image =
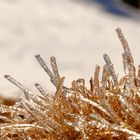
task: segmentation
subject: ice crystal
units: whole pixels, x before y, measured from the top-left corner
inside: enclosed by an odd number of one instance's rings
[[[120,28],[116,29],[119,38],[124,49],[123,58],[124,69],[125,75],[119,80],[117,76],[110,58],[107,54],[103,55],[105,62],[103,69],[101,83],[99,79],[100,66],[96,66],[94,74],[90,81],[90,89],[86,88],[84,79],[79,79],[73,81],[70,88],[64,86],[64,77],[61,77],[59,74],[55,57],[50,57],[52,72],[43,60],[39,54],[35,56],[41,66],[44,70],[49,76],[51,81],[54,85],[56,87],[56,91],[54,95],[47,94],[40,84],[36,83],[35,86],[42,95],[35,95],[29,90],[10,76],[5,74],[5,78],[22,90],[24,93],[26,98],[16,102],[13,106],[8,106],[0,104],[0,140],[38,140],[42,139],[51,140],[92,140],[105,139],[110,140],[114,139],[123,140],[140,140],[140,66],[136,74],[136,69],[134,63],[128,44]]]

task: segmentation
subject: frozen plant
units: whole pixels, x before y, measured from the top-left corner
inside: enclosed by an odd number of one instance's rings
[[[56,91],[54,95],[50,95],[45,92],[41,86],[37,82],[35,85],[40,93],[42,95],[35,95],[21,84],[14,79],[8,75],[5,75],[5,78],[22,90],[24,93],[26,98],[16,102],[13,106],[0,105],[0,139],[3,140],[72,140],[98,140],[102,139],[111,140],[140,140],[140,65],[137,72],[135,66],[128,44],[120,28],[116,29],[119,38],[124,49],[123,58],[122,57],[124,68],[124,76],[120,79],[118,79],[111,60],[107,54],[104,54],[103,57],[105,61],[105,65],[103,67],[102,78],[100,82],[99,78],[100,70],[100,66],[97,65],[95,69],[94,77],[91,78],[90,83],[90,89],[86,88],[84,79],[79,79],[73,81],[70,88],[64,86],[64,77],[61,77],[59,74],[56,62],[55,57],[51,57],[50,59],[52,70],[52,72],[48,67],[40,56],[39,54],[35,56],[39,63],[47,74],[49,75],[51,81],[56,88]]]

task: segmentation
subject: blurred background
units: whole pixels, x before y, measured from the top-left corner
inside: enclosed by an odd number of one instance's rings
[[[106,52],[111,58],[115,68],[120,77],[123,73],[122,56],[123,50],[115,32],[116,27],[121,27],[123,30],[129,43],[136,65],[140,64],[139,54],[140,50],[140,21],[139,0],[135,1],[135,0],[93,0],[0,0],[0,73],[0,95],[10,97],[21,96],[19,90],[5,79],[4,80],[3,75],[8,74],[13,77],[35,93],[37,91],[34,87],[34,83],[37,82],[41,84],[45,88],[47,92],[51,92],[55,90],[51,83],[49,82],[49,78],[39,65],[34,57],[35,54],[40,54],[48,65],[50,64],[49,60],[50,56],[55,56],[57,60],[59,69],[61,76],[66,76],[65,85],[70,86],[71,81],[78,78],[85,78],[87,85],[91,76],[93,75],[95,66],[97,64],[103,66],[104,62],[102,55]]]

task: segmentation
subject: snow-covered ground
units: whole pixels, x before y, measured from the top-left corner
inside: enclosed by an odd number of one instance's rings
[[[34,83],[37,82],[41,84],[47,91],[54,90],[53,87],[49,81],[49,78],[41,68],[34,57],[35,54],[39,54],[43,57],[47,64],[49,64],[49,56],[56,56],[61,76],[66,76],[65,83],[69,86],[71,81],[81,77],[86,79],[87,85],[90,78],[94,72],[94,68],[96,64],[103,65],[104,61],[102,57],[103,53],[107,53],[111,58],[117,72],[121,75],[123,70],[121,58],[122,50],[120,43],[115,32],[116,27],[121,27],[126,35],[128,41],[130,45],[136,64],[140,64],[139,54],[140,48],[140,24],[139,17],[140,19],[139,11],[134,10],[119,4],[115,6],[112,3],[109,5],[105,3],[110,1],[108,0],[36,0],[0,0],[0,72],[0,91],[2,95],[11,97],[16,96],[19,90],[5,79],[3,77],[4,74],[9,74],[30,89],[36,93],[36,89],[34,87]]]

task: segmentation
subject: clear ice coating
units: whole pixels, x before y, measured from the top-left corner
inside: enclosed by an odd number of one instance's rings
[[[127,42],[120,28],[117,28],[116,31],[120,40],[124,50],[123,57],[124,72],[124,76],[120,79],[118,79],[114,68],[110,58],[107,54],[102,55],[105,61],[102,72],[101,83],[99,76],[101,70],[100,66],[96,65],[95,71],[93,76],[90,81],[90,89],[87,88],[85,84],[85,80],[81,78],[73,81],[70,88],[64,86],[64,78],[59,75],[58,69],[55,57],[51,57],[50,60],[52,71],[49,68],[39,54],[35,56],[40,65],[49,76],[51,81],[56,88],[56,91],[54,95],[47,94],[40,84],[36,83],[35,85],[38,90],[41,94],[41,96],[35,95],[21,84],[14,79],[10,75],[5,75],[5,78],[24,92],[26,98],[21,100],[17,102],[12,106],[8,106],[0,104],[0,140],[26,139],[31,140],[45,139],[48,140],[89,140],[100,139],[111,140],[115,139],[120,140],[120,139],[129,140],[140,140],[140,67],[139,65],[138,70],[137,74],[133,58]]]

